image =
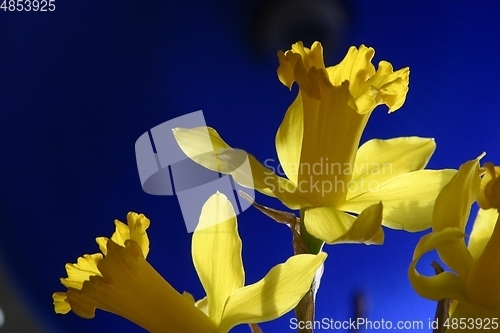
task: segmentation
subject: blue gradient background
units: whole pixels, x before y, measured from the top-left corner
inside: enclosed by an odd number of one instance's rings
[[[188,290],[198,298],[204,296],[190,257],[190,234],[186,234],[176,197],[149,196],[141,190],[133,151],[135,140],[151,127],[178,116],[202,109],[208,125],[215,127],[229,144],[248,150],[260,160],[275,158],[274,136],[286,109],[296,95],[281,84],[276,77],[277,59],[258,58],[248,37],[249,2],[222,1],[211,3],[189,0],[173,3],[146,1],[57,1],[57,10],[51,13],[12,13],[0,11],[0,108],[1,140],[0,205],[1,211],[0,248],[8,258],[16,280],[46,323],[59,327],[61,332],[144,332],[122,318],[99,311],[93,320],[84,320],[74,315],[56,316],[53,312],[51,293],[65,290],[59,283],[66,262],[74,262],[79,255],[96,252],[95,236],[111,235],[115,218],[124,219],[128,211],[144,212],[153,222],[150,229],[151,249],[149,260],[178,291]],[[435,138],[438,146],[429,168],[455,168],[486,150],[488,160],[499,163],[497,99],[500,95],[499,74],[499,5],[493,1],[479,2],[412,1],[405,2],[352,0],[354,23],[340,51],[327,54],[329,65],[339,62],[349,45],[365,44],[376,48],[375,61],[390,60],[397,69],[410,66],[410,89],[406,104],[390,116],[382,106],[374,112],[363,139],[417,135]],[[348,319],[351,313],[353,292],[363,292],[367,299],[367,316],[372,320],[427,320],[434,315],[435,304],[416,296],[408,282],[406,272],[415,245],[421,235],[387,230],[384,246],[345,245],[325,247],[329,254],[318,298],[317,318]],[[292,255],[290,231],[251,209],[238,217],[248,284],[257,281],[272,267]],[[289,314],[282,319],[262,325],[264,332],[288,332]],[[279,202],[258,195],[258,202],[281,208]],[[233,332],[250,332],[246,326],[240,326]],[[430,265],[423,264],[421,270],[431,274]]]

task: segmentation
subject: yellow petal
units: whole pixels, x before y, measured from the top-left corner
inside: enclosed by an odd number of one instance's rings
[[[300,158],[302,147],[303,131],[303,117],[302,98],[300,92],[289,107],[279,128],[276,135],[276,149],[280,164],[287,177],[292,183],[297,184],[298,180],[298,175],[300,167]]]
[[[436,200],[432,225],[433,231],[439,231],[449,227],[453,227],[465,233],[465,225],[469,217],[470,208],[477,196],[480,181],[479,174],[479,160],[476,159],[465,163],[461,166],[458,172],[446,186],[442,190]],[[441,260],[461,277],[465,277],[468,273],[473,262],[473,258],[467,249],[464,239],[458,239],[448,244],[440,247],[437,250]]]
[[[208,332],[217,332],[215,324],[184,297],[172,288],[154,269],[150,264],[146,262],[141,248],[138,243],[132,240],[125,241],[125,247],[119,246],[110,239],[107,244],[108,255],[99,262],[98,267],[103,276],[92,276],[89,281],[85,282],[82,289],[78,290],[70,288],[67,293],[69,303],[76,314],[84,318],[92,318],[96,308],[117,314],[154,333],[173,332],[185,332],[189,333]]]
[[[78,258],[76,264],[66,264],[65,267],[67,272],[68,278],[61,278],[61,282],[65,287],[70,288],[81,289],[83,282],[88,281],[90,277],[95,275],[100,276],[101,274],[97,267],[97,263],[103,258],[102,254],[98,253],[97,254],[87,255]]]
[[[186,129],[178,128],[174,129],[174,135],[180,147],[186,155],[194,161],[210,170],[226,174],[231,174],[236,182],[241,185],[249,188],[253,188],[264,194],[279,198],[286,205],[292,209],[298,209],[310,203],[296,194],[296,186],[291,182],[285,178],[279,177],[271,169],[267,168],[255,159],[256,158],[242,150],[231,148],[219,135],[213,128],[207,127],[199,127],[191,129]]]
[[[392,178],[401,174],[422,169],[426,166],[436,147],[436,145],[433,139],[416,137],[402,137],[386,140],[373,139],[366,142],[358,149],[352,173],[352,178],[347,196],[348,200],[368,190],[368,185],[375,182],[380,184]]]
[[[479,209],[476,218],[474,222],[472,231],[470,235],[468,245],[468,249],[472,256],[475,261],[478,257],[479,258],[491,236],[497,220],[499,215],[498,211],[494,209],[490,209],[486,210],[482,209]]]
[[[408,272],[410,282],[417,293],[423,297],[434,300],[441,300],[445,298],[449,298],[461,301],[466,299],[463,280],[457,276],[449,272],[444,272],[434,276],[426,276],[422,275],[416,270],[416,266],[421,257],[426,253],[435,249],[440,246],[453,242],[458,239],[463,238],[466,234],[455,228],[447,228],[439,232],[433,232],[422,237],[416,247],[413,256]]]
[[[209,198],[202,209],[199,223],[193,234],[192,243],[192,253],[194,265],[204,288],[207,293],[209,316],[216,324],[220,323],[226,300],[233,291],[244,286],[244,273],[241,255],[242,244],[237,229],[235,213],[231,204],[224,194],[216,193]]]
[[[466,288],[468,297],[470,301],[490,307],[500,307],[500,280],[499,276],[500,268],[500,224],[497,219],[492,235],[478,259],[474,262],[466,279]]]
[[[307,231],[313,236],[330,244],[341,243],[354,243],[377,244],[382,244],[384,239],[384,234],[381,225],[383,208],[381,203],[377,203],[365,209],[357,218],[332,207],[320,207],[306,208],[304,211],[304,221]]]
[[[305,254],[293,256],[284,263],[273,267],[263,279],[253,284],[237,290],[230,297],[227,302],[220,328],[220,332],[226,332],[236,325],[244,323],[256,323],[263,322],[275,319],[286,313],[295,307],[304,295],[310,288],[317,270],[328,256],[323,252],[316,255]]]
[[[469,333],[500,332],[500,326],[497,319],[500,317],[500,309],[492,309],[469,302],[459,302],[449,318],[451,318],[449,322],[450,326],[446,331],[446,333],[468,332]],[[460,321],[462,321],[462,325],[460,325]],[[494,321],[491,320],[495,317]],[[453,323],[457,323],[454,326]]]
[[[437,197],[433,214],[433,221],[432,225],[433,231],[439,231],[447,227],[454,227],[465,232],[465,226],[468,219],[471,206],[476,199],[480,183],[479,170],[479,160],[472,160],[461,165],[458,172],[441,191]]]
[[[383,214],[383,205],[381,202],[368,207],[359,215],[356,219],[345,235],[341,237],[340,242],[362,242],[368,245],[371,244],[382,244],[384,241],[384,234],[383,229],[381,226]]]
[[[387,227],[394,229],[402,229],[412,232],[424,230],[431,226],[432,216],[435,201],[440,191],[450,180],[456,174],[456,170],[422,170],[406,173],[395,177],[384,183],[372,183],[371,188],[369,185],[369,191],[347,201],[340,209],[351,212],[359,213],[367,207],[381,201],[384,207],[382,224]]]

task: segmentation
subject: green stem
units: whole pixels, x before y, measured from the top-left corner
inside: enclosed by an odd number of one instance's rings
[[[290,222],[290,226],[293,234],[293,246],[295,255],[309,253],[314,254],[318,254],[322,249],[324,242],[317,239],[308,233],[304,224],[304,210],[300,210],[300,218]],[[303,327],[313,327],[315,308],[315,298],[314,300],[316,282],[314,279],[309,290],[303,297],[296,307],[295,312],[296,317],[299,322],[304,323]],[[314,329],[310,328],[299,328],[297,333],[312,333]],[[296,223],[300,223],[298,229]],[[310,323],[310,325],[306,325],[306,323]]]

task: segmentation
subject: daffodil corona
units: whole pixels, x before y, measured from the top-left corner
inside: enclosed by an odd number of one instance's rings
[[[374,49],[362,45],[359,49],[352,46],[340,64],[326,68],[323,62],[322,45],[316,41],[309,50],[300,42],[293,45],[291,50],[278,53],[279,62],[278,77],[283,84],[290,88],[295,81],[299,86],[299,94],[288,109],[276,135],[276,146],[280,166],[287,178],[282,177],[242,150],[231,148],[213,128],[175,129],[174,134],[181,148],[191,159],[212,170],[232,175],[239,184],[253,188],[267,195],[276,197],[291,209],[301,209],[307,232],[328,243],[364,242],[368,244],[384,242],[381,224],[392,228],[413,231],[423,230],[430,226],[433,204],[440,190],[455,174],[456,170],[423,170],[435,149],[435,142],[431,139],[408,137],[385,140],[371,140],[359,147],[360,139],[371,112],[380,104],[388,105],[390,113],[401,107],[405,100],[408,89],[409,68],[394,71],[390,62],[380,61],[377,71],[370,61],[374,55]],[[246,158],[251,168],[251,174],[238,168]]]
[[[149,250],[149,242],[146,232],[150,222],[144,215],[133,213],[127,215],[128,225],[115,220],[116,230],[110,239],[97,237],[97,242],[102,253],[82,256],[75,264],[66,264],[68,277],[61,279],[62,284],[69,289],[65,292],[58,292],[53,295],[55,312],[65,314],[71,310],[83,318],[93,318],[96,308],[114,313],[128,319],[151,332],[225,333],[238,324],[247,323],[257,323],[272,320],[293,309],[310,287],[316,272],[326,258],[326,254],[293,256],[284,263],[276,266],[261,280],[248,286],[244,286],[244,272],[241,256],[241,240],[238,234],[235,213],[228,199],[222,194],[216,193],[207,201],[202,210],[199,224],[193,235],[192,248],[193,262],[207,296],[196,303],[189,293],[179,294],[168,282],[163,279],[145,259]]]
[[[102,237],[96,239],[102,253],[87,255],[79,258],[76,264],[66,264],[66,270],[69,277],[61,279],[62,284],[69,289],[64,293],[58,292],[53,294],[55,313],[66,314],[71,310],[76,314],[84,318],[93,318],[97,308],[122,316],[151,332],[217,332],[216,325],[201,311],[195,307],[156,272],[152,266],[145,260],[149,250],[149,240],[145,231],[151,222],[143,215],[130,212],[127,216],[127,224],[115,220],[116,230],[110,239]]]

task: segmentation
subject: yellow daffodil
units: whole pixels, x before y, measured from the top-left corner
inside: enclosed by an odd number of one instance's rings
[[[207,295],[204,299],[196,303],[188,293],[180,294],[167,282],[163,279],[145,259],[149,249],[149,242],[146,232],[150,222],[145,216],[132,213],[127,214],[128,225],[115,220],[116,230],[110,239],[102,237],[96,240],[102,253],[82,256],[76,264],[66,264],[68,277],[60,280],[68,289],[65,293],[59,292],[53,295],[55,312],[65,314],[71,310],[83,318],[93,318],[97,308],[114,313],[128,319],[151,332],[224,333],[240,323],[256,323],[274,319],[293,309],[310,287],[316,272],[326,258],[326,254],[293,256],[284,263],[276,266],[261,280],[248,286],[244,286],[244,273],[241,257],[241,242],[237,230],[236,218],[232,206],[224,195],[217,193],[210,198],[203,207],[199,225],[193,235],[192,250],[194,264]]]
[[[500,309],[500,223],[497,224],[499,203],[489,189],[498,186],[494,168],[490,168],[488,173],[480,181],[479,160],[473,160],[462,165],[456,176],[443,189],[437,199],[433,213],[432,232],[421,239],[416,248],[409,270],[409,278],[415,290],[422,296],[433,300],[450,299],[454,300],[447,332],[481,332],[485,329],[496,332],[500,331],[499,323]],[[445,272],[435,276],[422,276],[415,268],[423,254],[436,249],[440,258],[453,272]],[[465,242],[465,228],[469,215],[470,207],[476,199],[483,204],[487,201],[489,210],[479,209],[467,246]],[[472,321],[477,318],[484,319],[483,321]],[[490,321],[497,317],[495,324]],[[486,319],[490,320],[488,325]]]
[[[278,53],[279,60],[278,77],[283,84],[290,88],[295,81],[299,84],[299,94],[288,109],[276,135],[276,147],[281,167],[287,178],[282,177],[273,169],[263,165],[254,157],[241,150],[231,148],[213,128],[174,129],[174,135],[185,154],[198,163],[212,170],[231,175],[241,185],[254,188],[264,194],[276,197],[291,209],[302,209],[304,222],[308,232],[314,236],[329,243],[362,242],[369,244],[383,242],[382,224],[388,227],[413,231],[423,230],[430,226],[433,204],[440,190],[455,174],[455,170],[423,170],[435,149],[435,142],[431,139],[409,137],[386,140],[371,140],[359,147],[360,138],[371,113],[377,105],[386,104],[391,112],[397,110],[405,100],[408,89],[409,68],[405,68],[394,72],[389,62],[381,61],[377,71],[371,62],[375,50],[362,45],[359,49],[351,47],[342,62],[336,66],[325,68],[321,44],[316,41],[309,50],[299,42],[293,45],[290,51]],[[251,174],[238,167],[247,159],[251,169]]]

